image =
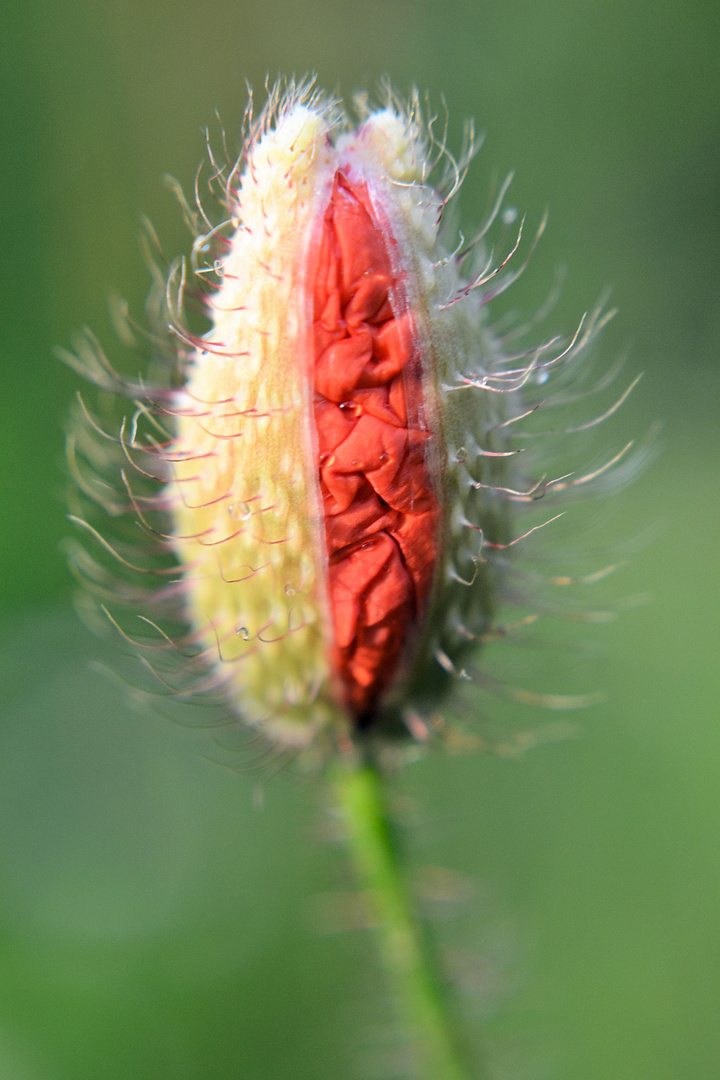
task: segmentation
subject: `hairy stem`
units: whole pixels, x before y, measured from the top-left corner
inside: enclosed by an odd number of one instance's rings
[[[418,1076],[425,1080],[486,1080],[466,1063],[443,983],[438,971],[430,943],[416,912],[403,871],[401,850],[387,808],[383,774],[376,764],[366,759],[337,769],[334,780],[337,799],[346,821],[348,846],[359,886],[369,891],[376,905],[382,957],[404,1021],[419,1047]]]

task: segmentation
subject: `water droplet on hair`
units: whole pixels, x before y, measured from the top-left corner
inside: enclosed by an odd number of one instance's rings
[[[240,522],[248,520],[252,516],[252,511],[247,502],[236,500],[231,503],[228,507],[229,516],[234,520]]]
[[[463,445],[456,450],[455,455],[455,461],[459,463],[463,463],[467,460],[468,454],[467,450]]]
[[[244,626],[237,627],[236,633],[241,639],[245,641],[249,640],[249,636],[250,636],[248,628]]]

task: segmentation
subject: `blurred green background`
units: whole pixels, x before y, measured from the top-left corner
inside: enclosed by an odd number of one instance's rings
[[[555,320],[568,329],[608,284],[622,313],[604,343],[608,358],[631,342],[630,369],[647,375],[613,432],[643,433],[658,416],[665,421],[662,458],[633,487],[613,528],[622,538],[661,526],[622,574],[621,594],[650,593],[653,599],[598,635],[606,650],[593,675],[608,699],[582,716],[580,737],[521,756],[432,757],[406,770],[400,784],[416,810],[409,839],[417,864],[442,865],[474,881],[474,896],[447,935],[476,990],[463,998],[469,1027],[484,1034],[502,1077],[567,1080],[715,1080],[720,1073],[720,558],[719,452],[720,10],[715,0],[620,0],[493,3],[458,0],[213,2],[5,0],[0,51],[2,166],[0,516],[0,1080],[255,1080],[389,1074],[382,1058],[375,972],[364,935],[317,936],[312,897],[347,885],[340,852],[321,840],[322,799],[312,786],[279,776],[256,807],[254,778],[211,764],[212,740],[132,709],[88,664],[111,657],[113,645],[92,639],[74,617],[60,543],[65,534],[62,424],[78,381],[51,356],[85,322],[113,349],[106,297],[119,292],[140,312],[147,282],[137,245],[140,212],[150,216],[171,255],[189,248],[179,212],[160,178],[168,170],[189,186],[204,148],[200,130],[219,111],[231,136],[240,126],[247,78],[260,91],[266,74],[318,72],[320,85],[348,94],[388,74],[401,91],[415,84],[448,101],[453,136],[471,115],[488,138],[463,193],[464,221],[480,219],[493,170],[518,169],[511,199],[536,221],[549,205],[550,229],[514,298],[532,311],[560,262],[569,270]],[[492,700],[487,708],[504,723],[535,724],[519,706]]]

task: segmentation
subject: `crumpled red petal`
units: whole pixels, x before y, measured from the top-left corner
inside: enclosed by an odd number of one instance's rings
[[[331,661],[347,707],[360,721],[369,719],[397,671],[406,646],[424,612],[438,558],[440,507],[432,482],[427,453],[430,438],[423,395],[423,372],[412,314],[407,308],[403,281],[393,273],[389,245],[396,243],[377,222],[366,185],[338,170],[323,221],[314,286],[314,409],[327,550],[329,561],[328,587],[334,634]]]

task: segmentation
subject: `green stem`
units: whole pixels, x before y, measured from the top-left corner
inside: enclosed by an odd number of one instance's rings
[[[441,979],[437,972],[431,948],[417,915],[403,874],[398,843],[387,811],[383,777],[377,766],[365,759],[354,766],[347,764],[337,770],[334,781],[337,799],[346,820],[350,852],[359,885],[370,892],[376,902],[382,956],[409,1032],[418,1037],[421,1061],[419,1075],[425,1080],[483,1080],[464,1061]]]

